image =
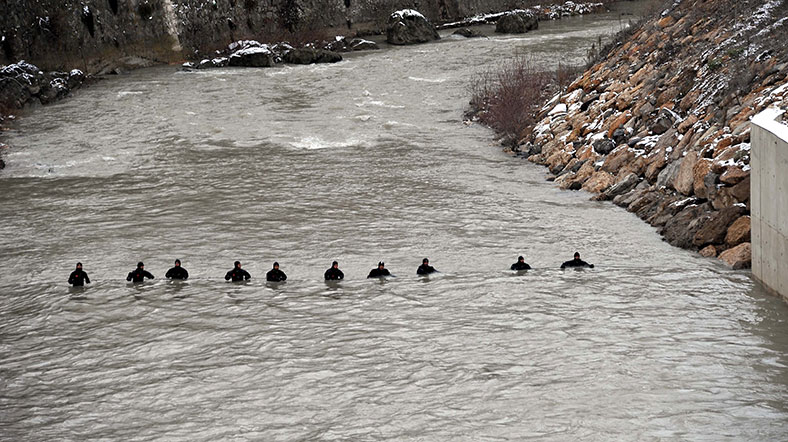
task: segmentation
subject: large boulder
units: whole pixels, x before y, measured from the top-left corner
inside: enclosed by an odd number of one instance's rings
[[[411,9],[407,9],[394,12],[389,18],[387,25],[387,42],[396,45],[407,45],[427,42],[440,39],[439,35],[431,23],[419,12]]]
[[[67,80],[68,80],[68,74],[57,72],[53,72],[46,75],[47,82],[42,86],[39,95],[39,99],[42,104],[47,104],[61,99],[68,95],[69,91]]]
[[[750,241],[751,235],[751,221],[750,216],[744,215],[739,218],[731,224],[727,231],[725,239],[725,243],[730,246],[736,246],[742,243]]]
[[[650,129],[653,133],[658,135],[664,133],[670,129],[679,118],[676,114],[668,109],[661,109],[658,113],[656,117],[651,125]]]
[[[486,37],[483,33],[479,32],[479,31],[468,28],[462,28],[457,30],[451,35],[458,35],[467,38],[477,38]]]
[[[639,183],[640,179],[635,173],[630,173],[621,179],[599,196],[594,199],[599,200],[611,200],[620,195],[623,195],[631,190]]]
[[[603,171],[597,171],[583,184],[582,188],[587,191],[593,193],[599,193],[605,191],[615,183],[615,180],[613,176],[607,172]]]
[[[274,54],[267,46],[255,47],[257,46],[241,49],[233,53],[229,58],[229,66],[248,67],[271,67],[275,65]]]
[[[716,257],[717,255],[717,250],[715,246],[714,245],[710,245],[706,247],[699,251],[699,254],[704,257]]]
[[[12,109],[19,109],[23,107],[25,103],[33,97],[38,95],[41,89],[47,82],[44,73],[35,66],[24,61],[19,62],[0,68],[0,105]]]
[[[295,64],[333,63],[342,61],[342,56],[336,52],[332,52],[327,50],[306,47],[288,51],[282,60],[286,63]]]
[[[710,199],[714,196],[709,194],[710,189],[713,193],[715,190],[714,186],[716,183],[718,176],[712,173],[711,170],[712,160],[705,158],[700,158],[693,167],[693,192],[698,198]]]
[[[665,240],[676,247],[687,248],[694,248],[693,241],[697,232],[709,218],[710,204],[706,203],[699,205],[690,205],[686,207],[668,221],[661,230]]]
[[[734,269],[745,269],[751,267],[752,254],[751,243],[747,242],[727,250],[720,254],[719,259]]]
[[[725,242],[726,235],[730,226],[740,217],[744,214],[745,210],[742,206],[731,206],[712,213],[709,217],[698,230],[694,236],[693,241],[694,246],[701,248],[709,244],[721,244]]]
[[[670,163],[660,171],[657,178],[656,183],[657,188],[660,188],[672,186],[678,174],[681,163],[682,162],[676,161]]]
[[[500,17],[496,23],[495,33],[502,33],[515,34],[524,33],[538,28],[538,21],[536,16],[528,11],[519,10],[510,12]]]
[[[730,185],[736,185],[749,175],[749,171],[743,171],[741,167],[736,166],[728,167],[720,177],[720,181],[725,184]]]
[[[694,182],[694,167],[698,160],[696,152],[690,151],[681,159],[678,173],[677,173],[673,183],[673,188],[684,195],[691,196],[693,192]]]
[[[601,155],[606,155],[613,151],[616,147],[616,143],[609,138],[605,137],[600,139],[596,140],[592,143],[594,151],[595,151]]]

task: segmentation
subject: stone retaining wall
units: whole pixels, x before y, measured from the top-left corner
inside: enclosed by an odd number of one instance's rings
[[[519,142],[519,151],[531,161],[548,166],[557,184],[566,189],[582,189],[597,194],[596,199],[610,200],[650,223],[673,245],[700,251],[703,256],[716,257],[735,268],[750,267],[750,179],[750,118],[770,105],[788,109],[788,48],[783,43],[788,35],[788,3],[761,0],[733,9],[729,0],[685,1],[675,3],[658,16],[633,29],[630,36],[617,41],[606,57],[590,68],[545,107],[538,125]]]

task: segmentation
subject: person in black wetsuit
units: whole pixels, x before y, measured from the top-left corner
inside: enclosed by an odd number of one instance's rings
[[[433,267],[431,265],[430,267],[428,258],[424,258],[422,263],[423,264],[418,267],[417,272],[418,275],[425,275],[433,273],[438,271]]]
[[[83,286],[85,283],[90,284],[90,280],[86,272],[82,271],[82,263],[78,262],[76,265],[76,270],[71,273],[68,280],[68,283],[75,287],[79,286]]]
[[[564,262],[561,266],[561,269],[570,268],[583,268],[585,267],[590,268],[594,268],[594,265],[586,262],[580,259],[580,255],[579,252],[575,252],[573,260]]]
[[[524,258],[523,256],[519,256],[517,262],[511,265],[511,270],[521,271],[522,270],[529,270],[532,268],[528,264],[524,262]]]
[[[338,269],[338,262],[333,260],[332,267],[327,270],[324,274],[325,280],[342,280],[344,277],[344,273]]]
[[[285,273],[279,269],[279,263],[274,261],[273,267],[266,275],[266,280],[274,282],[284,281],[288,278]]]
[[[234,268],[226,273],[225,280],[231,280],[234,282],[249,280],[251,277],[249,273],[241,268],[241,264],[240,261],[234,261]]]
[[[383,266],[385,266],[384,262],[379,262],[378,267],[371,270],[368,276],[368,278],[391,276],[390,271]]]
[[[169,269],[165,275],[166,278],[171,279],[180,280],[184,280],[188,279],[188,271],[181,266],[181,261],[177,258],[174,263],[174,268]]]
[[[144,266],[143,262],[139,262],[136,269],[128,274],[126,280],[135,283],[139,283],[143,282],[145,278],[150,279],[154,279],[154,276],[150,273],[144,270]]]

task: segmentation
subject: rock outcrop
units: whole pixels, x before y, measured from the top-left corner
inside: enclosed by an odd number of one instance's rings
[[[255,47],[250,47],[238,50],[229,57],[229,66],[250,67],[270,67],[275,65],[274,54],[267,46],[259,46]]]
[[[516,10],[508,13],[501,17],[496,23],[495,33],[505,33],[514,34],[525,33],[538,28],[538,21],[535,14],[524,10]]]
[[[332,63],[342,61],[342,57],[339,53],[325,49],[318,48],[311,44],[301,48],[296,48],[284,42],[273,45],[263,44],[254,40],[244,40],[231,43],[218,57],[211,59],[205,59],[197,63],[187,62],[182,66],[187,70],[230,66],[237,67],[273,67],[280,63],[299,64]],[[346,42],[343,37],[338,37],[333,43]],[[355,45],[358,47],[365,47],[363,40]],[[328,42],[323,42],[323,47],[330,47]],[[348,45],[346,51],[353,50]]]
[[[562,4],[545,4],[524,9],[508,10],[503,12],[499,12],[483,14],[477,14],[459,21],[446,23],[439,26],[440,29],[464,27],[468,26],[482,24],[494,24],[502,18],[512,13],[519,12],[524,12],[534,17],[539,21],[550,20],[555,20],[565,17],[581,15],[604,11],[606,8],[604,2],[592,2],[578,3],[571,1],[567,1]],[[489,9],[495,10],[494,2],[485,2]],[[502,9],[498,6],[498,10]]]
[[[406,45],[422,43],[440,39],[440,37],[432,24],[420,12],[410,9],[405,9],[391,13],[387,25],[386,34],[388,43],[396,45]]]
[[[327,63],[335,63],[343,60],[341,55],[337,53],[322,49],[310,48],[300,48],[288,52],[284,58],[284,62],[292,64],[304,64]]]
[[[21,109],[25,104],[37,101],[44,105],[61,99],[67,96],[71,91],[80,87],[87,77],[81,70],[73,70],[69,72],[43,72],[37,67],[24,61],[0,68],[0,104],[9,110]]]
[[[457,30],[452,33],[452,35],[458,35],[467,38],[479,38],[486,37],[484,34],[476,30],[471,29],[466,27],[467,28],[462,28]]]
[[[547,166],[561,187],[598,193],[597,199],[612,200],[658,228],[670,244],[702,251],[705,256],[717,256],[735,268],[749,265],[749,201],[750,117],[769,106],[788,108],[788,47],[782,44],[788,37],[788,26],[785,22],[785,4],[763,1],[745,8],[728,8],[725,0],[677,2],[659,16],[634,27],[609,48],[610,52],[545,105],[535,132],[519,142],[530,161]],[[554,112],[559,106],[566,112]]]

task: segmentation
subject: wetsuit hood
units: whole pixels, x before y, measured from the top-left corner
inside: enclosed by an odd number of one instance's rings
[[[144,263],[142,262],[138,262],[137,267],[137,268],[141,268],[144,267]]]

